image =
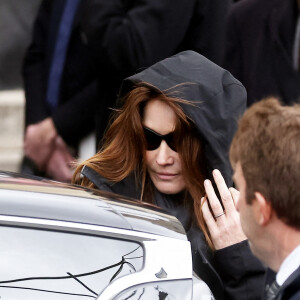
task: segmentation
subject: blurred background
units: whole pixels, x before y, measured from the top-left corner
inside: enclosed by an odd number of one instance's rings
[[[30,41],[31,33],[33,22],[40,4],[42,0],[1,0],[0,3],[0,170],[19,171],[22,156],[24,125],[24,98],[23,85],[21,75],[21,69],[24,53]]]
[[[300,0],[273,1],[247,0],[197,0],[197,7],[185,16],[192,23],[184,27],[183,21],[174,27],[170,21],[175,13],[169,10],[168,1],[162,7],[163,18],[165,25],[164,30],[156,31],[156,16],[150,23],[142,22],[136,30],[134,21],[130,27],[125,21],[133,7],[128,4],[135,1],[121,1],[125,7],[110,5],[104,0],[44,0],[42,7],[42,0],[0,0],[0,170],[20,171],[23,157],[22,172],[48,177],[62,181],[68,181],[72,175],[72,163],[77,159],[83,159],[92,156],[99,147],[104,132],[122,80],[137,70],[144,68],[159,60],[183,50],[191,49],[200,53],[231,72],[247,89],[247,107],[265,97],[272,96],[279,97],[283,103],[289,105],[300,100]],[[33,25],[36,18],[35,32],[32,45],[28,51],[25,59],[26,97],[26,152],[23,156],[25,102],[24,85],[21,71],[25,53],[32,39]],[[151,42],[162,38],[161,43]],[[131,32],[136,32],[143,42]],[[165,35],[173,43],[166,42]],[[201,3],[209,3],[209,9],[205,5]],[[151,6],[152,0],[146,1]],[[142,55],[135,55],[138,50]],[[108,13],[112,9],[115,13]],[[69,22],[67,27],[65,21]]]

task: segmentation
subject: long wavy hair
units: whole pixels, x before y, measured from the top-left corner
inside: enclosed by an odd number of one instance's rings
[[[123,105],[121,109],[115,111],[103,140],[103,144],[99,152],[90,158],[80,163],[76,169],[73,178],[73,182],[88,187],[94,187],[94,184],[85,177],[80,176],[81,170],[85,165],[91,168],[97,172],[102,176],[112,182],[120,182],[128,176],[134,174],[137,186],[141,191],[141,195],[140,200],[150,203],[154,203],[154,187],[147,173],[146,156],[146,143],[143,128],[143,115],[145,106],[150,100],[155,99],[162,101],[169,105],[174,111],[176,115],[175,134],[180,141],[176,147],[182,163],[182,170],[186,185],[186,189],[184,199],[184,205],[189,209],[194,220],[202,230],[209,245],[213,250],[213,245],[203,218],[201,207],[201,198],[205,196],[204,181],[208,175],[204,157],[203,144],[202,140],[192,120],[183,111],[180,104],[193,105],[191,102],[175,96],[169,96],[173,95],[171,90],[161,91],[147,83],[138,83],[123,99]],[[176,95],[176,87],[173,87],[174,95]]]

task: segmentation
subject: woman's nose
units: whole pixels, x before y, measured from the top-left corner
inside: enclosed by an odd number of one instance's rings
[[[156,160],[157,164],[162,165],[169,165],[174,163],[174,159],[172,155],[172,151],[173,152],[166,142],[163,139],[162,141],[158,149],[157,148],[157,153]]]

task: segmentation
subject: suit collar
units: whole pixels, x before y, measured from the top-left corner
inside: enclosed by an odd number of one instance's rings
[[[275,299],[283,299],[283,295],[284,297],[284,299],[290,299],[291,296],[296,293],[300,290],[300,267],[295,271],[290,276],[283,284],[280,288],[280,290],[277,298]]]

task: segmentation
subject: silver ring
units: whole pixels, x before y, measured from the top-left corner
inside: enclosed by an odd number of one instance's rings
[[[226,213],[224,211],[220,214],[213,217],[216,219],[220,217]]]

